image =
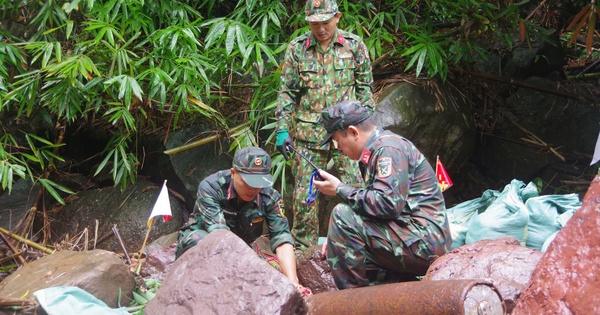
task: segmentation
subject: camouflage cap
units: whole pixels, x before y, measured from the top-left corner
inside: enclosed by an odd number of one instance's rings
[[[248,147],[240,149],[235,155],[233,162],[233,168],[239,173],[246,184],[254,188],[263,188],[272,186],[273,182],[272,176],[270,175],[271,161],[270,155],[262,149],[257,147]]]
[[[307,0],[305,7],[305,20],[309,22],[319,22],[326,21],[332,18],[335,14],[339,12],[337,2],[334,0]]]
[[[321,145],[324,145],[330,141],[334,132],[344,130],[350,126],[355,125],[365,120],[370,117],[371,113],[369,109],[356,100],[348,100],[346,101],[342,101],[331,107],[325,108],[321,113],[320,123],[327,130],[327,135],[321,143]]]

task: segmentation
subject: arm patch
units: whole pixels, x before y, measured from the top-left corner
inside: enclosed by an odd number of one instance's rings
[[[392,158],[390,157],[382,157],[377,160],[377,177],[381,178],[381,179],[389,177],[392,173]]]

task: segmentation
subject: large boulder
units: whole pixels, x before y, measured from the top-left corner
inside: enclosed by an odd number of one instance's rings
[[[451,175],[460,168],[473,152],[476,139],[475,123],[469,105],[463,96],[455,89],[432,80],[416,84],[406,82],[390,85],[378,98],[378,104],[373,115],[373,120],[378,126],[392,131],[412,141],[434,167],[435,166],[436,156],[440,156]]]
[[[42,289],[59,286],[76,286],[91,294],[113,308],[119,306],[128,305],[132,298],[132,292],[136,285],[135,279],[127,267],[118,256],[111,252],[97,249],[97,250],[78,252],[65,250],[56,252],[24,265],[5,279],[0,287],[0,298],[30,298],[34,292]],[[117,305],[119,300],[121,305]]]
[[[67,199],[67,203],[60,211],[60,220],[52,221],[52,227],[55,237],[54,241],[58,242],[66,239],[70,241],[76,238],[87,229],[88,233],[88,248],[94,248],[104,249],[116,252],[124,252],[118,238],[113,234],[112,227],[116,224],[123,243],[128,253],[139,251],[146,235],[148,219],[162,187],[140,179],[135,184],[131,184],[123,191],[116,187],[89,190],[79,192]],[[178,230],[184,224],[182,215],[184,208],[181,202],[170,194],[170,203],[173,216],[169,221],[165,222],[161,219],[155,219],[148,238],[149,243],[162,236]],[[94,235],[95,231],[96,219],[98,223],[98,234]]]
[[[175,261],[166,274],[165,279],[155,297],[146,306],[144,314],[151,315],[176,314],[181,315],[194,314],[306,314],[308,307],[301,294],[285,276],[260,258],[250,247],[232,232],[224,230],[217,230],[208,234],[198,245],[191,248]]]
[[[501,238],[493,240],[484,240],[457,248],[435,260],[427,271],[423,281],[442,280],[476,279],[487,280],[494,284],[505,303],[507,312],[510,313],[519,297],[529,281],[535,267],[542,256],[542,252],[522,246],[516,238]]]
[[[213,140],[201,145],[193,146],[189,143],[194,140],[200,140],[203,134],[207,135],[211,134],[209,126],[203,125],[196,125],[176,131],[170,134],[164,148],[160,153],[160,159],[163,163],[159,163],[158,168],[156,164],[149,165],[147,172],[155,173],[162,169],[173,170],[173,174],[162,174],[162,176],[174,176],[177,178],[176,182],[181,183],[181,187],[177,187],[180,192],[186,199],[186,208],[191,211],[194,205],[198,184],[206,177],[219,170],[231,168],[234,151],[233,153],[228,151],[230,144],[228,140],[222,139]],[[179,148],[188,144],[190,147],[175,154],[167,155],[163,153],[164,149],[170,150]],[[169,159],[168,163],[163,165],[165,157]]]
[[[597,175],[591,184],[589,189],[584,198],[582,207],[576,212],[563,229],[559,232],[538,264],[525,291],[515,307],[513,314],[600,314],[600,277],[598,267],[600,263],[600,236],[598,232],[600,224],[600,175]]]
[[[499,111],[495,116],[494,129],[491,133],[482,133],[481,143],[477,147],[475,158],[485,163],[485,174],[495,179],[509,180],[515,178],[529,180],[538,176],[549,182],[558,170],[565,169],[565,171],[571,169],[570,164],[574,164],[573,159],[569,154],[575,152],[592,153],[598,133],[598,118],[600,114],[598,97],[593,101],[587,102],[540,91],[534,88],[558,90],[560,84],[552,80],[539,77],[529,77],[523,82],[533,88],[520,88],[506,99],[507,109]],[[574,168],[575,176],[580,176],[581,170]]]

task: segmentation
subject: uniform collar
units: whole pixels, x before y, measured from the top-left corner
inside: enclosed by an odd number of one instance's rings
[[[366,165],[368,165],[372,155],[372,153],[376,148],[374,147],[377,140],[379,136],[382,132],[384,130],[379,127],[376,127],[367,140],[364,148],[360,158],[360,162]]]
[[[331,42],[329,43],[329,47],[330,46],[337,43],[337,44],[344,45],[346,40],[345,39],[342,35],[342,34],[337,27],[334,32],[334,35]],[[318,42],[316,38],[313,33],[309,31],[309,36],[307,41],[305,45],[306,50],[307,49],[311,47],[315,46],[319,43]]]

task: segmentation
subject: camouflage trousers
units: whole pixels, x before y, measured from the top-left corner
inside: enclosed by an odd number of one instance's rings
[[[311,178],[314,170],[306,160],[296,154],[291,161],[292,172],[295,178],[295,184],[293,196],[293,226],[291,232],[295,239],[296,247],[300,250],[304,250],[312,245],[317,244],[319,235],[319,200],[318,196],[313,202],[309,203],[306,202],[309,196]],[[333,160],[334,166],[338,171],[341,181],[353,186],[362,185],[362,180],[358,166],[358,162],[351,160],[340,151],[336,149],[326,150],[319,150],[307,148],[298,143],[296,147],[299,153],[310,159],[316,166],[325,170],[329,159]]]
[[[176,249],[176,259],[180,257],[183,253],[199,243],[208,233],[206,231],[198,229],[194,230],[195,229],[185,229],[179,231],[178,236],[178,243]]]
[[[422,227],[407,223],[400,224],[394,220],[378,220],[369,218],[356,214],[348,204],[340,203],[332,210],[328,231],[327,258],[332,270],[332,275],[338,289],[344,289],[369,285],[373,279],[366,275],[371,271],[381,269],[407,277],[424,275],[434,258],[445,253],[450,245],[447,239],[434,237],[441,234],[434,225],[429,226],[433,231],[424,231]],[[408,238],[415,239],[415,231],[422,234],[422,238],[418,238],[410,244],[402,240]]]

